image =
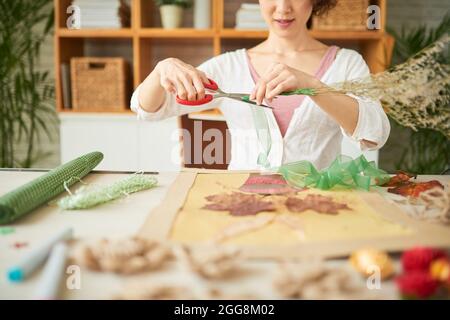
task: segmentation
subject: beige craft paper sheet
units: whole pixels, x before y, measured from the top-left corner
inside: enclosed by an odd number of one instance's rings
[[[329,191],[307,190],[298,193],[296,197],[303,197],[310,193],[320,194],[332,197],[335,201],[346,204],[353,210],[340,210],[338,215],[321,214],[310,210],[299,213],[290,213],[282,204],[282,198],[278,196],[269,196],[264,199],[281,202],[276,214],[286,214],[296,217],[301,220],[305,235],[303,240],[295,230],[279,222],[273,222],[258,230],[248,232],[223,241],[227,244],[248,245],[292,245],[320,241],[353,240],[368,238],[387,237],[411,235],[414,231],[406,226],[390,221],[378,214],[360,197],[358,192],[350,191]],[[248,177],[247,173],[233,174],[216,174],[198,174],[192,187],[189,192],[183,208],[178,212],[170,234],[170,239],[174,241],[189,244],[207,242],[215,238],[224,229],[232,224],[242,221],[255,219],[255,216],[231,216],[227,211],[216,211],[201,209],[207,202],[204,198],[209,195],[235,191],[243,184]],[[272,215],[272,212],[262,212],[257,215]]]
[[[228,240],[223,244],[237,244],[244,256],[249,258],[268,259],[310,258],[313,256],[327,258],[348,256],[355,250],[367,247],[396,252],[416,246],[450,247],[450,227],[421,221],[411,218],[398,207],[388,202],[376,192],[337,191],[329,192],[313,190],[298,193],[299,198],[305,196],[310,192],[329,195],[337,201],[345,201],[353,211],[342,211],[338,216],[330,216],[314,212],[290,213],[301,219],[306,236],[303,240],[290,228],[277,222],[258,230]],[[231,172],[200,169],[185,169],[178,177],[159,206],[152,210],[139,232],[139,236],[185,244],[208,250],[215,250],[209,245],[205,245],[226,227],[235,222],[271,214],[262,212],[258,216],[236,217],[230,216],[227,212],[213,211],[201,209],[207,202],[204,198],[209,195],[236,190],[244,183],[250,172]],[[286,212],[281,214],[291,214]]]

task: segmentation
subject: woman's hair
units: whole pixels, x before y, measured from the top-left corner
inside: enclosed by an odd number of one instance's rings
[[[315,15],[320,16],[326,14],[329,10],[333,9],[336,5],[338,0],[312,0],[313,7],[312,14]]]

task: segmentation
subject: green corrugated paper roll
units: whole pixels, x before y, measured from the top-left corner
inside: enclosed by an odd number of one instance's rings
[[[85,176],[99,164],[103,158],[102,152],[92,152],[82,156],[60,166],[18,188],[0,197],[0,224],[5,224],[10,223],[23,216],[43,204],[47,202],[65,190],[64,183],[69,187]]]

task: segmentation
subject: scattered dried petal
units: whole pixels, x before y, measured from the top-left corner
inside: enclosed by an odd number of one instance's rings
[[[372,299],[377,297],[370,293],[365,287],[357,284],[351,272],[341,267],[327,267],[322,261],[317,263],[301,264],[302,265],[284,263],[280,264],[278,274],[273,281],[273,285],[283,298],[306,299],[320,300],[325,299]]]
[[[191,270],[203,277],[209,279],[216,279],[225,278],[235,273],[239,268],[239,264],[241,263],[240,252],[233,248],[223,248],[215,246],[209,250],[201,249],[195,250],[195,251],[186,247],[181,247],[176,251],[179,257],[189,268]]]
[[[114,240],[103,239],[95,243],[81,247],[75,257],[76,261],[81,264],[92,270],[118,273],[125,274],[132,274],[161,268],[164,263],[169,260],[172,254],[169,248],[158,242],[141,238],[128,238],[130,239]]]

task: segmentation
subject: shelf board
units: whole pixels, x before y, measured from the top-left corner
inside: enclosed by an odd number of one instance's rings
[[[203,30],[191,28],[168,29],[158,28],[140,28],[137,32],[140,37],[147,38],[201,38],[210,39],[214,38],[215,34],[214,30],[210,29]],[[56,35],[60,37],[71,38],[132,38],[134,33],[132,29],[127,28],[119,29],[71,29],[61,28],[57,30]],[[317,39],[326,40],[366,40],[379,39],[383,37],[384,32],[376,31],[335,31],[309,30],[310,34]],[[248,30],[227,28],[219,31],[219,37],[232,39],[234,38],[261,39],[268,37],[268,31],[264,30]]]
[[[73,29],[61,28],[56,30],[56,35],[60,37],[71,38],[71,37],[78,38],[133,38],[133,33],[132,29],[128,28],[116,29]]]
[[[378,31],[330,31],[314,30],[310,30],[309,33],[315,38],[323,40],[366,40],[381,39],[385,33]],[[268,35],[268,31],[264,30],[248,30],[238,29],[227,28],[220,30],[219,35],[220,33],[221,38],[225,38],[234,39],[232,38],[240,39],[244,38],[255,39],[266,38]]]
[[[225,38],[248,38],[252,39],[265,38],[269,35],[267,30],[250,30],[227,28],[226,28],[219,31],[220,37]]]
[[[142,28],[137,30],[140,37],[157,38],[203,38],[212,39],[214,36],[214,29],[205,29],[183,28],[174,29],[152,28]]]
[[[134,112],[130,109],[128,109],[120,111],[115,111],[95,110],[96,109],[88,110],[83,110],[79,111],[71,109],[60,109],[62,110],[58,110],[57,109],[58,113],[69,114],[91,114],[95,113],[110,114],[134,114]]]
[[[384,32],[378,31],[336,31],[314,30],[310,30],[310,35],[316,39],[325,40],[369,40],[380,39],[384,36]]]

